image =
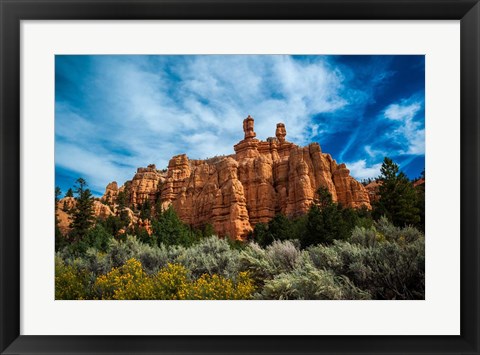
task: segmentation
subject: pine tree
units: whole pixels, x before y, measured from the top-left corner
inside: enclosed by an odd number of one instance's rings
[[[119,191],[117,195],[117,201],[120,210],[125,209],[123,208],[127,207],[127,194],[125,190],[121,190],[123,191]]]
[[[142,204],[140,210],[140,218],[143,220],[150,219],[151,217],[151,204],[149,198],[147,198]]]
[[[373,215],[377,219],[384,215],[395,225],[402,227],[409,225],[418,226],[421,220],[420,211],[418,207],[417,194],[413,185],[405,174],[399,170],[399,166],[389,158],[385,156],[381,169],[379,192],[380,198],[374,204],[374,208]]]
[[[90,190],[86,188],[87,184],[83,177],[76,180],[75,192],[76,196],[76,204],[72,212],[72,221],[70,226],[72,229],[70,235],[73,241],[78,241],[86,236],[88,231],[92,227],[94,222],[93,209],[93,197]]]
[[[351,209],[343,209],[341,205],[333,202],[331,194],[327,188],[321,187],[317,190],[317,195],[307,215],[306,220],[305,232],[300,239],[301,245],[303,248],[320,243],[329,244],[338,239],[344,240],[349,238],[352,229],[356,221],[356,216]]]
[[[66,197],[74,197],[72,188],[69,188],[66,193],[65,196]]]
[[[192,244],[194,235],[188,226],[183,223],[176,213],[171,205],[158,216],[152,222],[153,236],[156,240],[158,244],[171,245],[179,245],[188,246]]]
[[[264,223],[257,223],[254,227],[252,239],[253,240],[258,244],[263,247],[265,247],[273,243],[275,239],[273,235],[270,230],[269,232],[268,224]]]
[[[125,189],[119,192],[118,192],[116,200],[118,204],[117,213],[121,222],[122,227],[127,227],[130,223],[130,219],[128,209],[129,196],[129,192],[128,188],[125,188]]]

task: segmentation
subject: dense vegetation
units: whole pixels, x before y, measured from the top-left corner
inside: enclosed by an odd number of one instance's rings
[[[55,299],[316,299],[423,299],[425,290],[425,254],[423,189],[414,188],[412,184],[391,160],[386,158],[382,167],[381,194],[372,211],[345,208],[334,202],[328,190],[320,188],[308,214],[292,219],[280,214],[266,224],[257,224],[246,242],[233,242],[228,238],[218,238],[209,224],[198,230],[184,224],[171,208],[165,210],[149,203],[137,207],[137,214],[152,221],[152,233],[137,227],[130,227],[126,200],[120,196],[118,215],[95,221],[93,216],[93,199],[85,181],[79,178],[74,189],[66,193],[78,201],[72,213],[71,232],[63,237],[56,227]],[[56,190],[55,199],[57,203],[61,192]]]

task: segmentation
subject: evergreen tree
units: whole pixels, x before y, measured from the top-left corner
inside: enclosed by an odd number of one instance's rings
[[[274,237],[270,231],[269,232],[268,224],[264,223],[258,223],[254,226],[253,235],[253,241],[254,241],[258,244],[263,247],[265,247],[273,243],[274,239]]]
[[[271,244],[276,240],[282,241],[302,238],[305,232],[305,216],[301,216],[296,218],[289,218],[282,214],[278,214],[266,224],[262,223],[257,223],[254,228],[253,235],[253,240],[257,242],[260,246],[265,247]]]
[[[216,235],[215,229],[211,223],[207,223],[201,228],[201,232],[202,238],[207,238],[211,236]]]
[[[93,228],[89,229],[84,240],[86,245],[85,252],[88,248],[92,247],[100,251],[105,252],[109,249],[112,236],[113,235],[109,234],[101,224],[96,224]]]
[[[143,220],[150,219],[151,217],[151,204],[149,199],[147,198],[142,204],[140,210],[140,218]]]
[[[127,209],[128,205],[129,196],[129,192],[127,189],[123,189],[125,190],[119,191],[117,196],[118,210],[119,217],[123,228],[130,224],[130,219],[129,214]]]
[[[148,244],[152,246],[156,246],[157,244],[156,239],[154,236],[150,236],[146,229],[137,225],[136,224],[133,228],[133,235],[135,235],[137,239],[143,243]]]
[[[332,243],[335,239],[349,239],[350,233],[356,222],[355,214],[349,209],[344,209],[338,204],[333,202],[331,194],[327,188],[321,187],[317,191],[317,197],[311,207],[307,215],[306,221],[305,232],[300,239],[302,248],[321,243],[326,244]]]
[[[87,184],[83,177],[76,180],[75,192],[76,194],[76,204],[72,212],[72,221],[70,226],[72,229],[70,235],[73,241],[77,241],[85,237],[90,228],[92,227],[94,222],[93,209],[93,197],[90,190],[86,188]]]
[[[162,201],[160,197],[160,193],[157,193],[157,194],[154,207],[153,209],[153,213],[155,218],[159,218],[161,215],[163,211],[162,205]]]
[[[419,226],[421,220],[417,194],[413,185],[405,174],[399,170],[399,166],[389,158],[385,156],[381,169],[379,192],[380,197],[374,204],[374,208],[373,215],[377,219],[384,215],[396,226],[403,227],[407,225]]]
[[[127,194],[126,190],[121,190],[123,191],[119,191],[117,195],[117,201],[120,210],[126,207],[127,207]]]
[[[292,223],[285,215],[281,214],[276,214],[273,219],[269,221],[268,225],[268,229],[271,234],[275,240],[287,240],[293,238],[292,227]]]
[[[69,188],[66,193],[65,196],[66,197],[74,197],[72,188]]]
[[[182,222],[172,207],[170,205],[166,210],[161,213],[160,216],[153,220],[152,225],[153,233],[152,237],[156,240],[158,245],[162,244],[167,245],[179,245],[188,246],[192,244],[194,240],[194,234],[187,225]]]
[[[106,219],[97,221],[103,226],[103,227],[107,233],[111,234],[113,236],[117,236],[119,231],[123,228],[125,227],[125,223],[121,220],[119,216],[108,216]]]
[[[111,206],[112,199],[111,197],[111,193],[112,192],[108,191],[107,190],[105,198],[105,202],[103,202],[109,206]]]
[[[199,241],[206,238],[216,235],[215,229],[214,229],[212,224],[211,223],[208,223],[195,227],[193,225],[190,225],[190,227],[193,237],[195,241]]]

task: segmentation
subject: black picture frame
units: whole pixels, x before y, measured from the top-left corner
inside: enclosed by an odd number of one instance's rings
[[[0,155],[1,159],[0,180],[0,287],[1,291],[0,314],[0,349],[2,354],[170,354],[311,354],[394,354],[479,354],[480,345],[479,308],[479,258],[479,167],[480,35],[480,6],[476,0],[261,0],[117,0],[0,0],[1,37],[0,44],[1,76],[0,97]],[[20,336],[20,161],[21,157],[20,124],[20,22],[27,19],[70,20],[87,19],[91,20],[206,19],[236,20],[241,19],[336,19],[395,20],[399,19],[444,20],[453,19],[461,21],[461,336],[143,336]]]

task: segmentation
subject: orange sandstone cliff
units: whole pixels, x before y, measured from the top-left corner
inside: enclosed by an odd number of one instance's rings
[[[320,145],[316,142],[302,148],[286,140],[286,130],[283,123],[277,124],[275,137],[271,137],[264,141],[258,140],[254,131],[254,119],[249,116],[243,121],[244,138],[234,146],[235,154],[203,160],[191,160],[184,154],[172,157],[166,171],[158,171],[154,165],[138,169],[133,179],[119,188],[115,182],[109,184],[101,200],[111,203],[115,201],[119,191],[127,191],[130,204],[138,207],[148,199],[153,205],[159,198],[164,208],[172,206],[184,222],[197,227],[210,223],[218,234],[236,239],[245,237],[257,222],[267,222],[279,213],[289,216],[296,216],[307,212],[314,199],[315,191],[322,186],[328,188],[334,200],[345,206],[356,208],[362,207],[371,208],[368,193],[360,183],[350,176],[345,164],[339,164],[328,154],[322,153]]]

